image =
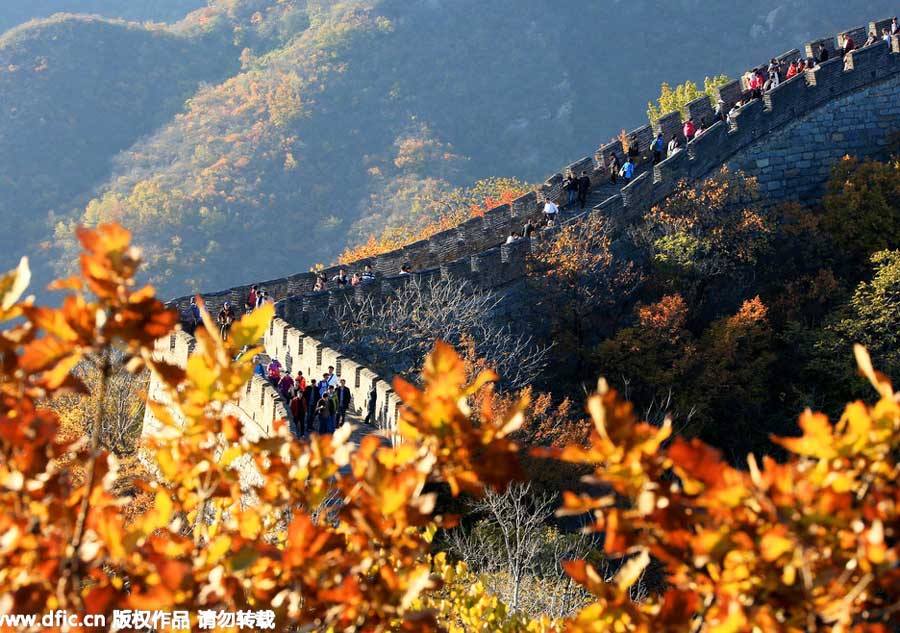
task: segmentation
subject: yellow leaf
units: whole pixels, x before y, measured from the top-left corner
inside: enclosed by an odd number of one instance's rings
[[[11,309],[20,298],[30,282],[31,275],[27,257],[22,257],[17,268],[0,278],[0,312],[5,313]]]

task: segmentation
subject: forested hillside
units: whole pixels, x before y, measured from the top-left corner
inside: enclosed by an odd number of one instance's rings
[[[99,23],[72,18],[32,24],[5,37],[19,51],[21,71],[2,74],[12,84],[4,93],[4,116],[15,110],[21,118],[0,122],[0,138],[35,139],[8,146],[17,163],[6,172],[11,192],[3,197],[2,217],[25,215],[28,243],[51,242],[61,269],[73,262],[72,225],[117,219],[133,229],[147,251],[148,274],[166,295],[281,275],[335,259],[344,248],[387,226],[403,225],[433,211],[456,188],[489,176],[510,176],[533,182],[643,120],[644,106],[664,81],[702,80],[704,74],[736,74],[782,49],[891,9],[890,3],[824,3],[812,15],[798,1],[763,2],[753,7],[710,6],[699,12],[693,2],[610,4],[528,1],[351,0],[343,3],[296,0],[218,0],[164,29]],[[67,40],[77,71],[55,81],[42,61]],[[63,104],[61,112],[28,107],[30,95],[48,89],[47,102]],[[696,34],[670,32],[669,23],[691,13]],[[100,55],[120,61],[100,74],[89,70]],[[130,41],[111,45],[120,36],[91,33],[102,25]]]
[[[47,238],[48,212],[69,214],[72,205],[90,199],[87,194],[108,175],[112,157],[177,114],[201,82],[218,82],[238,67],[223,42],[208,38],[187,38],[164,30],[88,17],[60,16],[9,31],[0,38],[0,92],[3,96],[0,120],[0,217],[15,220],[16,231],[5,231],[0,243],[4,251],[25,241],[31,244]]]
[[[205,0],[4,0],[0,15],[0,31],[8,29],[32,19],[48,17],[53,14],[62,12],[101,15],[105,17],[141,21],[149,21],[172,22],[180,19],[189,12],[205,5]]]

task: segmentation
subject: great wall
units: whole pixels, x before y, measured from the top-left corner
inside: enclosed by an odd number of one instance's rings
[[[271,322],[263,342],[267,355],[280,359],[288,371],[302,369],[307,376],[319,376],[330,364],[351,389],[355,409],[364,410],[371,385],[377,390],[377,427],[389,431],[395,427],[401,403],[390,387],[390,376],[383,376],[329,347],[312,335],[323,330],[328,307],[344,302],[386,296],[413,276],[399,274],[402,263],[410,263],[418,279],[453,277],[483,288],[500,289],[525,276],[531,245],[529,239],[503,245],[507,236],[541,214],[543,197],[562,202],[564,173],[588,171],[592,181],[589,213],[600,213],[613,234],[671,194],[679,180],[699,181],[724,165],[755,175],[766,198],[772,202],[818,195],[834,162],[846,154],[869,156],[883,154],[893,131],[900,131],[900,39],[894,35],[889,44],[884,41],[851,52],[845,61],[835,54],[838,39],[829,37],[804,44],[804,57],[812,57],[820,42],[833,54],[829,60],[782,83],[763,96],[743,105],[730,123],[716,122],[682,150],[643,172],[622,188],[609,185],[607,172],[600,167],[611,153],[625,159],[621,141],[609,143],[550,177],[538,190],[430,238],[348,266],[334,266],[323,271],[330,279],[341,267],[353,271],[370,262],[378,280],[347,288],[312,293],[316,273],[303,273],[259,283],[276,299],[277,317]],[[274,421],[288,416],[282,399],[266,380],[256,377],[248,384],[236,409],[251,434],[270,434]],[[655,122],[628,132],[645,149],[659,131],[666,140],[675,135],[684,143],[681,114],[672,111]],[[157,341],[158,356],[184,367],[195,341],[183,330]],[[202,295],[210,312],[215,314],[226,300],[241,306],[250,290],[250,284]],[[727,109],[748,95],[739,79],[716,89]],[[714,119],[711,101],[704,96],[686,105],[687,114],[696,121]],[[856,43],[864,42],[868,31],[891,25],[888,18],[848,30]],[[184,313],[191,298],[187,296],[171,300],[168,305]],[[144,427],[145,435],[157,428],[148,407]],[[152,376],[149,397],[161,398],[160,385]],[[796,48],[777,57],[790,60],[802,55]],[[567,218],[571,223],[583,218],[583,213]]]

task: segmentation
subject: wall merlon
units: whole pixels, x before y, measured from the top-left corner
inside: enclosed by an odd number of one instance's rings
[[[498,239],[503,235],[508,234],[514,220],[511,211],[510,205],[505,204],[494,208],[484,214],[483,219],[483,229],[486,235],[489,235],[492,240]]]
[[[419,269],[431,265],[432,261],[430,240],[426,240],[417,241],[402,248],[401,251],[404,259],[404,263],[409,263],[413,269]]]
[[[654,123],[653,129],[656,134],[661,133],[667,146],[673,135],[676,136],[682,143],[684,139],[681,115],[677,110],[663,115]]]
[[[595,159],[598,164],[606,164],[609,160],[609,156],[614,154],[619,158],[620,164],[625,162],[625,154],[620,140],[616,140],[600,147],[595,153]]]
[[[640,151],[642,156],[647,154],[651,141],[655,136],[651,125],[647,124],[633,130],[627,133],[627,137],[630,143],[632,139],[636,137]]]
[[[711,125],[715,117],[713,108],[711,104],[708,96],[704,95],[691,101],[685,106],[688,117],[692,119],[697,127],[703,122],[707,125]]]
[[[855,46],[858,50],[865,43],[868,33],[868,29],[864,26],[858,26],[847,29],[836,34],[835,39],[838,44],[843,44],[843,34],[848,32],[854,41]]]
[[[869,22],[869,31],[875,31],[878,37],[882,37],[882,30],[887,27],[890,33],[891,26],[893,17],[889,17],[880,20]]]
[[[540,210],[537,199],[537,195],[533,190],[511,201],[511,212],[513,216],[521,219],[529,217],[541,211]]]
[[[819,45],[823,43],[831,58],[837,49],[837,44],[834,36],[830,36],[808,42],[804,44],[804,49],[805,57],[810,58],[816,58],[818,53]]]
[[[715,89],[715,91],[717,100],[720,99],[724,102],[726,110],[730,110],[733,105],[744,98],[744,91],[739,80],[734,80]]]
[[[432,261],[441,262],[457,258],[465,246],[461,241],[457,229],[453,228],[438,233],[434,235],[428,240]]]

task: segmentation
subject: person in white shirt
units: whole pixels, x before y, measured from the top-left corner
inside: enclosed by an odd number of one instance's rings
[[[546,200],[543,211],[545,218],[549,221],[555,220],[558,217],[559,211],[558,207],[549,199]]]
[[[681,149],[676,135],[673,135],[670,140],[668,144],[667,151],[667,157],[672,156],[677,153]]]

